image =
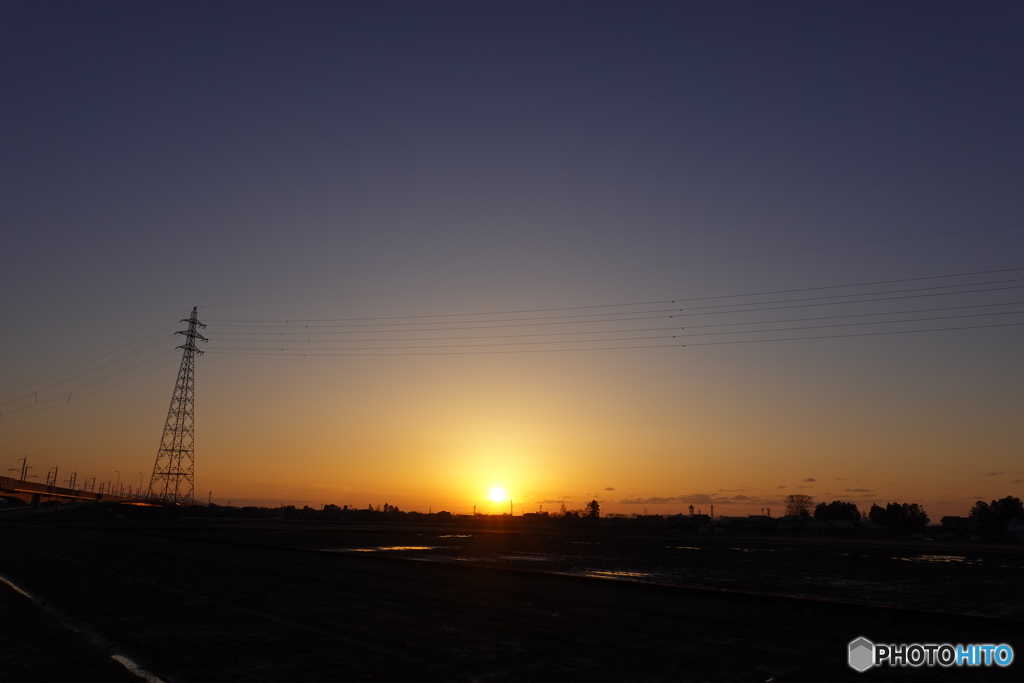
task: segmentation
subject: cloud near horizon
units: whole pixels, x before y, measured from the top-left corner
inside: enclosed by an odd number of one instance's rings
[[[802,481],[805,482],[816,482],[816,479],[814,478],[806,478]]]
[[[701,493],[682,495],[670,497],[626,498],[619,501],[620,504],[645,504],[649,505],[662,504],[725,504],[749,502],[757,502],[756,500],[742,494],[729,497],[717,496]]]

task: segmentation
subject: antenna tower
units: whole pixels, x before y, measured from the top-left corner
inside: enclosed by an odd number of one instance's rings
[[[194,503],[194,368],[195,356],[204,354],[196,346],[196,340],[209,341],[196,330],[207,327],[197,320],[197,308],[193,307],[190,318],[180,321],[188,323],[188,329],[175,332],[185,336],[185,343],[177,348],[183,349],[183,356],[169,408],[147,495],[151,498],[176,503],[190,505]]]

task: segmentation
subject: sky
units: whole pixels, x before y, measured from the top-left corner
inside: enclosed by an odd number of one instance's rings
[[[783,495],[805,492],[817,501],[918,502],[933,516],[964,514],[975,500],[1024,495],[1024,290],[1024,89],[1024,7],[1020,3],[872,2],[381,2],[6,2],[0,9],[0,231],[0,315],[0,471],[28,462],[32,475],[148,484],[180,358],[180,322],[196,306],[209,340],[196,362],[196,498],[224,504],[395,505],[407,510],[504,511],[486,492],[505,487],[517,512],[601,502],[604,512],[652,512],[781,513]]]

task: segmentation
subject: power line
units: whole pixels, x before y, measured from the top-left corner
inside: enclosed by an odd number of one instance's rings
[[[944,289],[951,286],[905,289],[886,292],[794,298],[762,302],[747,302],[743,303],[619,313],[613,315],[629,315],[633,317],[610,318],[591,320],[576,320],[568,318],[602,316],[606,314],[593,314],[589,316],[560,316],[478,321],[472,321],[488,324],[470,325],[462,323],[447,327],[422,327],[422,325],[443,323],[383,323],[377,326],[390,326],[404,329],[338,330],[350,326],[330,325],[308,325],[303,328],[329,328],[337,330],[331,334],[389,333],[398,331],[419,332],[481,329],[492,329],[562,325],[594,324],[640,320],[678,318],[703,315],[728,314],[813,307],[870,303],[940,296],[947,296],[1022,289],[1024,285],[1015,286],[896,296],[886,296],[873,298],[841,301],[826,301],[830,299],[857,297],[866,297],[892,293]],[[262,330],[258,332],[224,332],[221,334],[267,334]],[[746,305],[748,308],[733,310],[712,310]],[[671,313],[671,315],[643,316],[644,313]],[[1017,282],[1023,279],[1013,279],[999,282]],[[768,306],[775,303],[792,304],[781,306]],[[544,320],[548,322],[522,322],[531,320]],[[792,303],[814,301],[821,303]],[[407,329],[419,325],[419,329]],[[490,323],[512,323],[508,324],[494,324]]]
[[[238,352],[209,350],[210,354],[234,355],[279,356],[283,355],[296,356],[334,356],[338,357],[399,356],[482,355],[525,353],[567,352],[665,348],[679,348],[693,346],[715,345],[820,339],[834,339],[852,337],[877,336],[931,332],[1013,327],[1024,325],[1023,322],[973,326],[960,326],[914,330],[905,330],[798,337],[774,339],[725,341],[717,342],[701,342],[689,344],[645,345],[610,347],[594,347],[575,349],[536,349],[522,350],[465,352],[461,351],[428,353],[419,352],[409,353],[327,353],[317,354],[311,353],[249,352]]]
[[[654,336],[631,337],[594,340],[554,340],[523,342],[492,343],[457,345],[404,346],[396,347],[384,347],[384,348],[407,349],[453,348],[465,348],[485,346],[539,345],[550,344],[584,343],[593,342],[630,341],[649,339],[658,339],[675,338],[676,335],[652,335]],[[340,347],[345,349],[358,350],[373,350],[381,347]],[[244,347],[239,348],[227,347],[218,350],[225,351],[249,350]],[[297,349],[283,349],[279,351],[292,351]]]
[[[1,405],[8,405],[23,399],[30,395],[56,387],[82,377],[86,376],[103,368],[111,366],[161,345],[166,344],[166,340],[158,340],[136,350],[69,377],[45,386],[40,386],[33,389],[13,398],[4,401]],[[37,385],[29,385],[29,387],[33,387]]]
[[[1024,322],[1016,323],[997,324],[973,326],[960,326],[937,328],[929,328],[917,330],[901,330],[830,335],[794,337],[771,339],[739,340],[731,340],[712,342],[699,342],[685,345],[689,347],[694,346],[739,344],[752,343],[777,342],[855,337],[893,335],[932,332],[1012,327],[1024,325]]]
[[[684,302],[792,293],[909,282],[1021,271],[1024,267],[1008,268],[885,280],[871,281],[790,289],[761,291],[736,294],[678,298],[638,302],[531,309],[518,309],[497,311],[441,314],[433,314],[324,319],[230,319],[225,320],[211,319],[208,324],[277,323],[295,324],[305,322],[350,322],[386,320],[497,315],[601,308],[667,304]],[[986,281],[981,283],[966,283],[958,286],[969,286],[973,284],[988,284]],[[946,285],[950,287],[959,285]]]
[[[763,330],[690,333],[671,335],[671,338],[731,334],[746,334],[795,330],[873,325],[895,324],[978,317],[1024,313],[1024,311],[1005,311],[1000,312],[968,314],[949,316],[935,316],[927,318],[916,318],[904,320],[875,321],[794,327]],[[526,342],[506,342],[454,345],[404,346],[384,347],[383,350],[392,349],[455,348],[467,348],[489,346],[535,345],[619,341],[633,341],[643,339],[653,339],[666,338],[670,335],[660,335],[656,336],[587,340],[546,340]],[[339,350],[375,350],[382,347],[339,347]],[[250,350],[245,347],[224,347],[222,351],[233,351]],[[400,342],[409,340],[384,340],[391,343]],[[299,349],[283,349],[279,351],[294,351]],[[314,352],[320,349],[310,349]],[[324,343],[337,343],[333,341]]]
[[[362,298],[433,292],[549,281],[654,270],[695,265],[700,265],[813,252],[946,236],[973,233],[1024,226],[1024,221],[1004,224],[879,239],[761,253],[648,266],[533,278],[473,284],[363,294],[257,302],[244,302],[206,305],[199,308],[210,308],[267,305]]]
[[[87,365],[118,351],[129,347],[155,335],[159,334],[173,325],[165,324],[157,330],[128,343],[92,358],[79,364],[48,376],[28,383],[28,386],[55,378],[61,375]],[[37,374],[50,370],[57,366],[50,367],[22,377],[7,384],[5,386],[21,383]],[[117,342],[110,342],[72,357],[68,361],[77,359],[111,345]],[[0,398],[24,389],[18,388],[0,394]]]
[[[151,363],[169,355],[174,350],[168,350],[124,368],[115,371],[96,379],[90,380],[82,384],[77,385],[68,390],[45,398],[41,401],[37,403],[33,403],[7,410],[8,413],[14,413],[29,409],[40,403],[47,403],[68,395],[70,401],[71,394],[94,385],[99,384],[107,380]]]
[[[4,424],[29,417],[44,412],[67,405],[68,402],[77,401],[121,385],[165,368],[175,365],[179,361],[175,361],[143,372],[108,386],[71,398],[67,402],[49,406],[26,414],[10,418],[5,415],[0,421],[0,424]]]
[[[632,348],[659,348],[677,345],[649,345],[622,347],[585,347],[566,349],[535,349],[500,351],[443,351],[435,353],[424,353],[419,349],[472,348],[484,346],[506,346],[531,344],[531,341],[517,343],[499,344],[441,345],[425,347],[392,347],[388,348],[368,347],[353,347],[338,349],[328,349],[312,350],[304,352],[293,349],[283,349],[279,351],[236,349],[212,350],[208,352],[229,355],[323,356],[404,355],[456,355],[461,353],[470,354],[564,351],[606,350]],[[940,317],[914,320],[856,323],[734,332],[706,333],[673,335],[673,339],[716,334],[751,334],[813,329],[844,327],[865,325],[907,323],[997,315],[1004,315],[1024,313],[1024,311],[1013,312]],[[855,333],[817,337],[798,337],[779,341],[791,340],[863,336],[947,330],[981,329],[1024,325],[1024,322],[1000,324],[939,328],[927,328],[916,330],[890,331],[871,333]],[[614,340],[574,340],[566,343],[585,343],[589,342],[602,343]],[[364,350],[381,351],[377,353],[335,353],[335,351],[362,351]],[[695,343],[693,344],[680,344],[677,346],[706,345],[709,343]],[[419,352],[406,353],[405,350],[415,350]],[[538,344],[560,342],[532,342]],[[652,340],[661,337],[647,337]],[[771,340],[752,340],[756,341],[773,341]]]
[[[687,325],[685,329],[693,329],[709,327],[742,326],[864,317],[869,317],[983,308],[1013,305],[1024,305],[1024,301],[966,305],[865,313],[851,313],[836,315],[781,319],[775,320]],[[599,330],[565,331],[488,335],[470,335],[439,337],[397,337],[373,339],[360,338],[351,340],[367,343],[372,342],[416,341],[446,341],[470,339],[491,339],[600,334],[629,333],[676,330],[683,328],[678,325],[668,327],[657,327]],[[255,339],[248,338],[223,340],[236,343],[332,343],[346,340],[340,339]],[[326,335],[347,334],[343,332],[313,332],[308,334]],[[307,334],[299,332],[278,333],[291,336]]]

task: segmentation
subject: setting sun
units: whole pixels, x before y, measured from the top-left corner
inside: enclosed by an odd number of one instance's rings
[[[493,502],[504,502],[508,500],[508,496],[506,490],[501,487],[492,487],[489,491],[488,498]]]

